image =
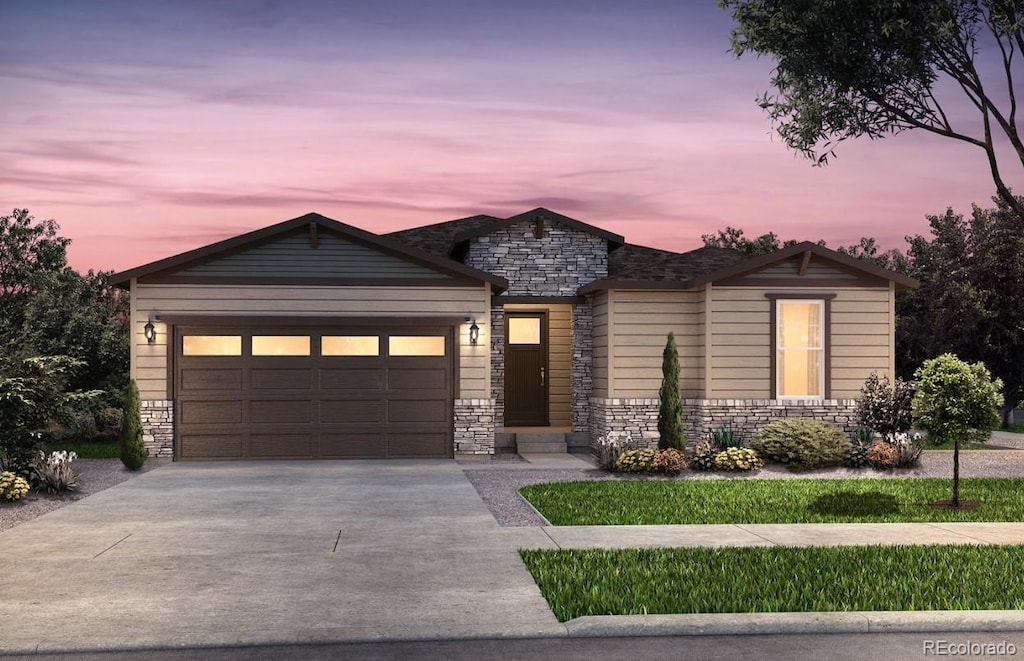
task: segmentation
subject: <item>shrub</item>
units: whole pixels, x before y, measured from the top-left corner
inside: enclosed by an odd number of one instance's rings
[[[709,471],[715,468],[714,461],[718,453],[708,442],[702,442],[697,444],[694,448],[688,463],[689,468],[699,471]]]
[[[891,443],[883,441],[872,444],[872,445],[867,451],[866,455],[871,466],[877,469],[890,469],[895,467],[899,459],[899,454],[897,448]]]
[[[25,497],[29,490],[29,484],[24,478],[9,471],[0,472],[0,499],[11,501],[19,500]]]
[[[659,450],[655,458],[654,467],[657,472],[669,475],[677,475],[687,466],[685,456],[683,452],[674,448]]]
[[[868,456],[868,452],[870,448],[870,444],[858,443],[854,443],[843,461],[843,465],[852,468],[863,468],[869,466],[870,462]]]
[[[732,471],[751,471],[761,469],[764,464],[755,451],[749,448],[730,447],[716,455],[714,459],[714,465],[717,469]]]
[[[807,418],[789,418],[770,423],[759,430],[751,443],[751,448],[766,459],[788,465],[793,470],[807,470],[821,467],[838,465],[848,456],[852,445],[840,429],[829,423]]]
[[[715,448],[719,450],[724,450],[730,447],[739,447],[739,442],[736,438],[735,432],[730,425],[713,430],[711,433],[712,442]]]
[[[77,485],[80,476],[72,467],[72,463],[77,457],[76,452],[56,451],[48,455],[44,452],[40,453],[36,460],[32,464],[32,476],[33,480],[39,488],[49,493],[54,494],[66,490],[73,490]]]
[[[645,448],[643,449],[637,449],[627,450],[620,455],[616,464],[618,470],[622,472],[637,473],[653,472],[658,451],[654,449]]]
[[[141,418],[141,407],[139,393],[136,383],[132,379],[125,390],[124,415],[120,443],[120,457],[127,470],[135,471],[141,468],[147,457],[147,451],[144,445]]]
[[[613,472],[617,469],[616,463],[621,454],[626,450],[637,449],[637,444],[628,432],[617,433],[609,432],[597,439],[596,448],[596,457],[600,468]]]
[[[102,440],[112,441],[116,440],[120,437],[123,421],[124,414],[121,408],[108,407],[101,409],[97,417],[98,437]]]
[[[914,394],[914,384],[897,378],[890,382],[888,375],[881,378],[874,371],[866,380],[861,389],[861,396],[856,402],[855,413],[858,423],[885,436],[908,431],[912,425],[912,401]]]
[[[663,376],[661,387],[659,391],[659,409],[658,422],[659,438],[658,447],[663,450],[671,448],[682,450],[685,446],[685,441],[682,424],[682,406],[679,385],[679,375],[680,369],[677,349],[674,334],[670,332],[664,349],[662,366]]]

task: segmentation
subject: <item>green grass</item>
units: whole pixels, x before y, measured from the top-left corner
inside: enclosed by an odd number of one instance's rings
[[[77,454],[79,458],[119,458],[119,444],[115,441],[85,441],[83,442],[67,442],[51,443],[47,444],[45,448],[48,453],[61,450],[73,451]]]
[[[1024,546],[941,546],[780,547],[598,550],[574,551],[520,550],[520,554],[560,622],[586,615],[613,615],[671,613],[790,612],[832,611],[1024,609],[1024,583],[1020,579],[1020,568],[1024,563]]]
[[[618,480],[566,482],[531,485],[521,489],[522,494],[552,525],[631,525],[775,523],[993,521],[1019,521],[1024,519],[1024,478],[966,478],[961,480],[961,499],[980,501],[977,510],[950,511],[931,508],[930,503],[951,498],[952,479],[870,479]]]

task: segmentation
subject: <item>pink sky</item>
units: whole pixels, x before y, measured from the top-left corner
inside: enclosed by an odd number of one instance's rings
[[[488,3],[453,0],[431,4],[332,2],[93,3],[9,1],[0,6],[0,160],[0,213],[27,206],[36,218],[55,218],[71,241],[70,258],[74,267],[121,270],[312,211],[379,233],[480,213],[508,216],[540,205],[624,235],[628,241],[679,251],[700,246],[700,236],[732,224],[752,236],[772,230],[784,238],[825,239],[832,247],[874,235],[884,248],[902,247],[905,234],[928,233],[925,215],[989,204],[994,190],[982,150],[914,131],[884,141],[844,143],[828,168],[817,168],[786,149],[753,99],[767,88],[771,62],[728,55],[730,18],[723,10],[671,2]],[[1012,170],[1005,177],[1012,186],[1022,175]]]

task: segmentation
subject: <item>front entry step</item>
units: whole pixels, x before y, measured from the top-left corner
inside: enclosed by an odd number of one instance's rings
[[[516,450],[518,454],[567,454],[567,446],[564,433],[549,433],[515,433]]]

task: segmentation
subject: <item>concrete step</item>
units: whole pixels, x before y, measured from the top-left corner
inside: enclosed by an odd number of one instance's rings
[[[567,453],[567,445],[564,433],[548,433],[540,432],[538,433],[516,433],[516,449],[519,454],[553,454],[557,453],[562,454]]]
[[[557,442],[541,442],[517,441],[517,454],[567,454],[567,447],[565,441]]]

